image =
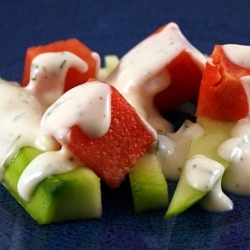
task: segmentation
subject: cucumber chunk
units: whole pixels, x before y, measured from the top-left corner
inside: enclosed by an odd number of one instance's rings
[[[30,215],[34,219],[40,224],[46,224],[62,222],[72,220],[99,218],[102,213],[101,195],[100,180],[90,169],[80,166],[69,172],[62,174],[54,175],[46,179],[39,184],[29,201],[26,201],[21,198],[17,190],[17,184],[21,174],[30,162],[42,152],[30,147],[27,147],[20,150],[16,157],[12,160],[8,166],[7,166],[3,182],[4,185],[12,195]]]
[[[162,208],[166,208],[168,204],[168,186],[160,165],[157,158],[156,154],[150,152],[146,152],[144,156],[137,161],[136,165],[133,170],[129,174],[130,184],[133,198],[134,208],[135,212],[139,213]]]
[[[198,139],[192,142],[188,155],[188,159],[194,156],[199,154],[204,155],[222,164],[226,168],[230,162],[219,157],[217,150],[219,145],[224,141],[230,137],[230,133],[232,129],[235,124],[234,122],[227,122],[214,120],[203,118],[198,118],[197,121],[204,129],[204,134]],[[186,171],[182,171],[181,175],[172,199],[165,215],[166,218],[170,218],[177,215],[181,213],[193,205],[204,197],[208,192],[201,191],[194,188],[189,185],[186,179],[185,172]]]

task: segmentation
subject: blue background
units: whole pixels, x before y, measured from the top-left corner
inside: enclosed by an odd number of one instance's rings
[[[25,51],[27,47],[73,37],[77,37],[102,56],[113,53],[121,56],[133,46],[160,26],[171,21],[176,22],[191,43],[203,52],[209,54],[212,50],[214,45],[227,43],[250,44],[250,1],[228,1],[180,0],[128,1],[112,0],[84,1],[76,0],[66,1],[62,0],[46,1],[24,1],[2,0],[0,11],[0,76],[8,80],[21,81]],[[65,223],[60,225],[38,226],[22,209],[3,187],[0,188],[0,249],[131,249],[250,249],[250,198],[230,195],[235,204],[235,209],[231,212],[220,214],[214,214],[203,211],[198,206],[173,219],[167,221],[163,218],[165,210],[139,215],[134,214],[130,191],[127,181],[117,190],[111,191],[103,187],[103,217],[99,220]],[[175,184],[170,183],[170,191]]]

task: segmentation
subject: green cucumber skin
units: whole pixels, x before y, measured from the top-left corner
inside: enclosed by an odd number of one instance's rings
[[[154,210],[162,208],[166,208],[168,204],[168,186],[160,165],[159,165],[156,154],[147,152],[142,158],[138,160],[135,167],[129,174],[130,183],[132,194],[135,212],[138,213]]]
[[[165,219],[169,219],[180,214],[186,210],[197,202],[205,196],[207,192],[203,192],[195,189],[190,186],[187,182],[186,178],[182,175],[181,178],[178,183],[173,197],[168,208],[166,213],[165,214]]]
[[[28,202],[21,198],[17,190],[17,184],[20,176],[25,168],[35,157],[41,153],[41,152],[33,148],[27,147],[28,148],[23,148],[7,167],[5,173],[3,184],[11,194],[31,216],[35,220],[41,225],[45,224],[56,223],[73,220],[96,218],[100,217],[102,213],[101,194],[100,180],[91,170],[84,167],[78,167],[72,171],[62,174],[55,175],[48,178],[41,182],[36,189],[31,198]]]
[[[222,164],[226,168],[230,162],[221,159],[217,153],[217,149],[220,144],[224,141],[230,137],[230,133],[232,129],[235,124],[234,122],[227,122],[212,120],[204,118],[198,118],[197,121],[204,129],[204,134],[198,139],[192,142],[189,152],[188,157],[189,158],[197,154],[202,154]],[[187,182],[185,177],[182,173],[176,188],[175,192],[171,201],[168,209],[165,215],[165,218],[169,219],[183,212],[196,203],[202,199],[207,193],[195,189],[190,186]]]

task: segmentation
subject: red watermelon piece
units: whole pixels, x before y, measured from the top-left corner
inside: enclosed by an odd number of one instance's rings
[[[134,165],[137,161],[151,146],[155,139],[155,133],[147,123],[143,121],[136,111],[114,87],[108,85],[111,90],[111,122],[107,133],[100,137],[94,138],[88,135],[77,125],[72,126],[70,129],[70,134],[68,142],[66,146],[74,155],[88,167],[92,169],[109,187],[114,188],[118,187],[124,179],[127,173],[133,169]]]
[[[223,45],[216,45],[207,63],[202,80],[200,90],[196,116],[210,118],[215,120],[232,121],[236,121],[247,116],[249,112],[249,103],[246,92],[242,83],[241,77],[250,75],[250,68],[243,67],[240,65],[236,64],[229,59],[223,48]],[[247,52],[242,54],[243,58],[249,50],[246,46],[245,46],[238,49],[245,49]]]
[[[199,92],[200,85],[202,77],[203,71],[196,61],[191,56],[190,52],[183,50],[177,57],[166,66],[166,69],[169,73],[171,77],[171,81],[170,86],[155,96],[155,103],[160,112],[163,113],[172,110],[185,103],[189,101],[197,101]]]
[[[108,76],[107,81],[118,89],[126,97],[129,102],[137,108],[150,116],[156,105],[157,112],[163,113],[170,111],[191,100],[198,100],[199,89],[206,60],[205,56],[192,45],[182,33],[177,24],[173,23],[168,23],[157,30],[134,47],[123,56],[120,61],[118,67]],[[130,101],[130,96],[132,96],[132,100]],[[137,100],[135,105],[134,99]]]
[[[177,34],[173,43],[180,43],[183,47],[179,54],[176,55],[176,57],[165,65],[165,70],[169,73],[170,77],[170,83],[168,87],[162,91],[158,93],[155,97],[155,104],[158,109],[161,113],[164,113],[172,110],[189,101],[197,101],[199,92],[200,85],[205,64],[206,59],[187,39],[175,23],[169,23],[161,27],[157,30],[151,35],[154,35],[161,32],[169,26],[173,26],[173,31],[175,28]],[[171,48],[172,44],[167,44],[166,42],[165,46]]]
[[[58,41],[45,45],[35,46],[27,49],[26,53],[22,85],[25,86],[29,83],[30,77],[30,71],[32,60],[38,55],[42,53],[67,51],[73,53],[79,57],[83,60],[88,64],[88,70],[83,73],[74,68],[70,68],[66,76],[64,88],[65,92],[74,87],[85,82],[90,78],[95,78],[97,72],[99,68],[99,60],[94,57],[92,51],[84,44],[75,38],[71,38],[73,39],[63,40]]]

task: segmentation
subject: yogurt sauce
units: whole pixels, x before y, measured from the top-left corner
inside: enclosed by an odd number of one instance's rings
[[[202,69],[204,66],[206,58],[187,41],[175,23],[170,23],[164,27],[161,31],[155,33],[144,40],[127,53],[124,57],[122,57],[119,64],[107,78],[106,81],[116,87],[124,96],[132,106],[136,108],[141,115],[157,130],[164,132],[171,132],[171,125],[159,114],[154,104],[154,97],[169,86],[171,79],[169,72],[164,67],[177,57],[180,52],[187,51]]]
[[[200,206],[204,209],[211,212],[222,212],[229,211],[233,209],[234,205],[231,199],[227,196],[225,194],[222,189],[221,177],[219,177],[218,181],[215,183],[213,187],[199,203]]]
[[[108,132],[111,120],[111,87],[107,84],[95,81],[97,82],[89,82],[71,89],[58,99],[45,113],[41,122],[41,127],[44,132],[52,135],[63,144],[67,143],[67,140],[70,127],[77,124],[89,137],[96,138],[103,136],[107,132]],[[65,120],[65,114],[69,115]]]
[[[187,158],[188,151],[190,147],[192,141],[198,139],[203,133],[203,128],[197,123],[193,123],[187,120],[180,129],[175,133],[158,134],[158,140],[157,155],[159,160],[161,164],[162,169],[166,179],[175,180],[179,179],[182,170]]]
[[[224,159],[230,161],[229,165],[223,177],[223,181],[222,183],[224,188],[229,191],[233,193],[244,195],[250,195],[250,169],[249,165],[250,159],[250,118],[248,117],[237,122],[231,133],[232,138],[227,140],[219,146],[218,150],[218,154]]]
[[[70,52],[61,52],[57,53],[47,53],[39,55],[32,63],[31,76],[30,82],[27,87],[22,87],[16,82],[11,83],[0,79],[0,91],[1,95],[0,102],[0,114],[1,118],[0,129],[1,132],[0,137],[1,150],[0,151],[0,177],[3,181],[5,168],[10,161],[17,154],[21,148],[28,146],[34,147],[42,151],[54,151],[49,153],[51,157],[47,157],[48,153],[41,154],[38,159],[42,163],[37,163],[35,170],[33,163],[28,166],[21,177],[18,185],[20,193],[24,199],[28,199],[34,187],[34,183],[46,178],[48,174],[46,167],[53,162],[54,166],[49,173],[50,174],[67,171],[72,168],[72,159],[72,155],[64,149],[57,151],[60,147],[57,141],[53,138],[51,134],[45,132],[40,126],[44,110],[56,100],[63,90],[64,80],[67,71],[70,67],[74,67],[79,70],[86,71],[87,67],[86,63]],[[66,161],[62,161],[62,159],[71,159]],[[96,58],[96,54],[93,54],[94,58]]]
[[[185,165],[184,172],[185,177],[190,186],[200,191],[208,192],[206,195],[199,203],[203,208],[209,211],[214,212],[220,212],[229,211],[233,209],[233,202],[226,196],[222,190],[221,184],[221,180],[225,169],[223,165],[218,162],[211,159],[203,155],[195,155],[188,160]]]
[[[64,51],[65,52],[47,53],[40,54],[36,57],[35,57],[31,64],[30,81],[26,88],[30,94],[32,94],[39,102],[43,113],[54,101],[55,101],[63,94],[64,88],[64,81],[68,70],[71,66],[82,72],[86,72],[88,69],[88,65],[84,61],[74,54],[70,52]]]
[[[57,147],[57,143],[52,139],[45,135],[41,134],[40,125],[41,116],[39,103],[37,101],[26,89],[21,87],[16,83],[11,83],[0,80],[0,91],[1,95],[0,102],[0,114],[1,118],[0,129],[0,143],[1,147],[0,154],[0,176],[2,181],[5,167],[9,162],[18,152],[22,147],[28,146],[32,146],[38,149],[43,150],[50,150]],[[36,140],[40,134],[40,140],[38,141]]]
[[[223,50],[229,60],[233,63],[241,67],[250,69],[250,57],[249,59],[250,51],[250,46],[239,45],[235,44],[225,44],[227,45],[223,45]]]
[[[63,173],[68,172],[76,168],[76,166],[81,165],[77,161],[66,149],[67,148],[62,147],[62,149],[58,151],[48,151],[41,154],[36,157],[27,167],[23,172],[18,182],[17,189],[21,197],[25,200],[29,200],[38,184],[46,178],[55,174],[59,174]]]
[[[201,191],[207,192],[212,190],[214,186],[222,176],[222,175],[224,171],[224,167],[220,163],[209,158],[203,155],[195,155],[188,160],[185,165],[184,172],[185,175],[188,182],[190,186]]]
[[[206,210],[213,212],[220,212],[229,211],[233,209],[233,203],[225,194],[222,189],[221,184],[221,180],[225,169],[223,165],[218,162],[211,159],[203,155],[195,155],[187,161],[184,170],[184,174],[187,181],[191,187],[200,191],[207,192],[206,196],[198,204]]]

